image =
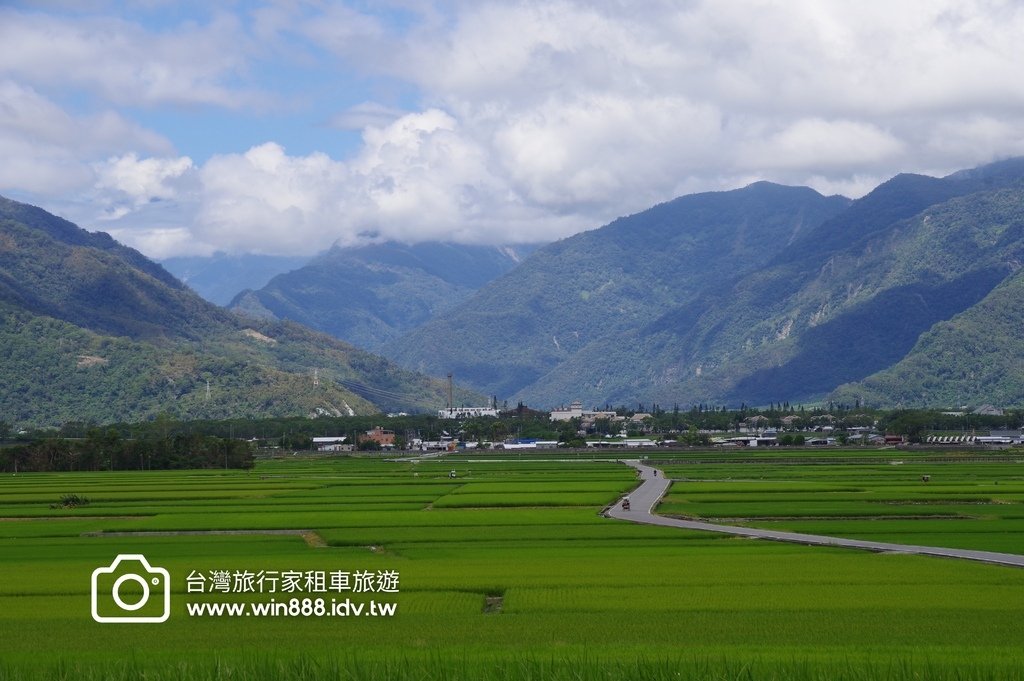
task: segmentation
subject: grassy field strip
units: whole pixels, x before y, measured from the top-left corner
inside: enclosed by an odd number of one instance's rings
[[[605,612],[628,611],[631,607],[646,612],[686,612],[711,610],[764,611],[772,613],[799,612],[818,609],[824,601],[837,613],[848,610],[880,610],[899,603],[906,609],[935,610],[945,608],[947,596],[935,584],[891,585],[881,588],[875,585],[819,584],[800,583],[799,588],[770,588],[766,585],[704,584],[681,601],[666,601],[655,587],[646,595],[631,587],[603,587],[515,588],[505,593],[505,609],[511,613],[572,611],[577,612]],[[965,599],[977,610],[994,611],[1014,611],[1024,607],[1024,594],[1010,593],[1001,585],[965,585],[957,590],[957,597]]]
[[[830,533],[834,536],[899,543],[1024,554],[1024,521],[1013,522],[1003,519],[939,520],[935,521],[923,520],[904,521],[898,520],[848,520],[830,519],[823,521],[801,521],[797,520],[777,521],[759,520],[752,524],[761,527],[814,534]]]
[[[671,534],[663,528],[649,528],[642,532],[609,527],[607,523],[592,524],[544,525],[489,525],[486,533],[481,533],[473,526],[458,528],[439,526],[410,528],[402,527],[362,527],[322,530],[322,536],[331,546],[371,545],[440,544],[448,543],[559,542],[629,539],[645,542],[653,538],[672,538]]]

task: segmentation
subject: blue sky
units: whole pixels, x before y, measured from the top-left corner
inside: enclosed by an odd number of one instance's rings
[[[338,128],[330,123],[339,113],[367,101],[376,101],[395,108],[412,108],[420,98],[415,85],[347,63],[314,42],[283,29],[265,43],[259,27],[260,14],[274,7],[259,3],[149,2],[126,3],[20,2],[9,15],[44,26],[48,23],[67,25],[85,21],[96,24],[83,30],[102,49],[101,31],[138,32],[137,38],[159,36],[173,40],[178,36],[204,43],[215,42],[219,34],[227,41],[238,40],[231,63],[204,75],[221,90],[226,100],[179,91],[164,97],[134,97],[128,94],[116,108],[132,120],[171,139],[177,152],[201,163],[215,153],[243,152],[257,142],[275,140],[299,156],[320,150],[340,157],[353,153],[361,142],[359,129]],[[111,100],[85,79],[53,78],[34,82],[35,87],[74,115],[86,115],[110,106]],[[357,3],[361,10],[398,33],[408,26],[409,17],[386,6],[371,11],[365,3]],[[316,11],[295,8],[292,21],[315,20]],[[249,101],[232,104],[229,98],[234,91]],[[145,45],[141,43],[138,58],[145,59]],[[206,30],[207,36],[187,36],[198,31]]]
[[[1011,0],[903,0],[899,2],[827,0],[523,1],[431,2],[427,0],[207,2],[52,0],[0,4],[0,194],[46,207],[90,229],[104,230],[153,257],[226,251],[301,255],[373,239],[511,243],[560,238],[685,193],[733,188],[763,179],[857,197],[897,172],[946,173],[1024,152],[1023,8]]]

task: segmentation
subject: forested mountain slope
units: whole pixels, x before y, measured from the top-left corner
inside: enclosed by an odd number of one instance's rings
[[[292,323],[246,321],[199,298],[159,266],[102,234],[91,234],[37,208],[4,199],[0,201],[0,346],[5,350],[0,357],[0,419],[19,424],[48,425],[74,420],[99,422],[148,418],[162,412],[181,417],[210,418],[331,413],[371,413],[384,409],[433,409],[445,405],[445,382],[403,370],[384,359]]]
[[[334,247],[302,267],[275,277],[262,289],[241,292],[228,306],[236,311],[256,317],[293,320],[364,348],[373,350],[465,300],[481,287],[514,267],[534,250],[535,246],[477,246],[432,242],[409,245],[390,242],[357,247]]]
[[[559,403],[577,396],[595,399],[613,394],[601,380],[626,372],[643,369],[618,366],[606,353],[635,330],[654,321],[668,309],[696,301],[741,274],[756,271],[803,234],[844,209],[850,202],[842,197],[824,197],[810,189],[787,187],[761,182],[739,190],[683,197],[539,249],[519,267],[488,285],[463,304],[383,348],[384,353],[407,366],[428,372],[450,371],[486,393]],[[577,383],[559,399],[544,389],[547,375],[570,363],[583,363]],[[584,384],[592,384],[595,389],[582,391]]]

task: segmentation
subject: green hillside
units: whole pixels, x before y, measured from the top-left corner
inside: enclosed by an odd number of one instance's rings
[[[132,267],[156,279],[169,287],[177,289],[182,288],[182,284],[163,268],[136,251],[117,242],[106,233],[84,231],[76,225],[35,206],[14,201],[0,196],[0,220],[5,222],[5,230],[12,225],[19,225],[33,230],[37,230],[57,242],[69,246],[86,247],[116,256]]]
[[[841,386],[832,394],[836,400],[910,407],[925,405],[1018,405],[1024,402],[1024,318],[1017,312],[1024,297],[1024,273],[1018,269],[977,304],[948,320],[937,323],[921,336],[907,355],[897,363],[856,383]]]
[[[29,208],[5,200],[0,205],[0,299],[30,312],[64,320],[100,333],[137,338],[177,337],[194,338],[231,322],[229,314],[198,298],[161,268],[134,251],[79,229],[54,217],[49,224],[37,217],[33,226],[18,219]],[[106,248],[105,240],[114,246]]]
[[[842,384],[859,380],[902,360],[925,331],[978,303],[1012,271],[1011,262],[1024,255],[1024,243],[1019,228],[1023,195],[1019,186],[999,190],[978,192],[939,203],[909,219],[896,221],[884,229],[851,234],[847,244],[821,254],[816,243],[804,252],[797,243],[788,262],[777,262],[737,282],[721,295],[702,301],[698,309],[677,310],[672,326],[665,320],[640,332],[637,345],[647,348],[648,365],[679,379],[670,381],[650,399],[665,399],[672,394],[690,395],[696,400],[746,401],[752,403],[820,399]]]
[[[429,410],[445,405],[446,383],[404,370],[381,358],[295,324],[244,320],[203,300],[155,264],[104,235],[91,234],[38,209],[2,199],[0,206],[0,347],[5,348],[0,360],[0,419],[20,425],[55,425],[69,421],[107,422],[146,419],[163,412],[181,418],[207,418],[366,413],[384,410]]]
[[[502,247],[476,246],[431,242],[409,245],[390,242],[351,248],[334,247],[302,267],[275,277],[262,289],[241,292],[228,306],[234,310],[253,317],[293,320],[364,348],[374,349],[457,305],[485,284],[511,269],[536,247],[530,246]]]

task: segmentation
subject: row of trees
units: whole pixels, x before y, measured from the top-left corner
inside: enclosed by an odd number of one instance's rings
[[[89,430],[84,438],[77,439],[50,437],[35,440],[26,444],[18,444],[0,449],[0,471],[11,473],[26,472],[125,470],[149,470],[223,468],[243,469],[252,467],[254,450],[250,443],[242,440],[195,434],[146,439],[124,439],[115,428]]]

